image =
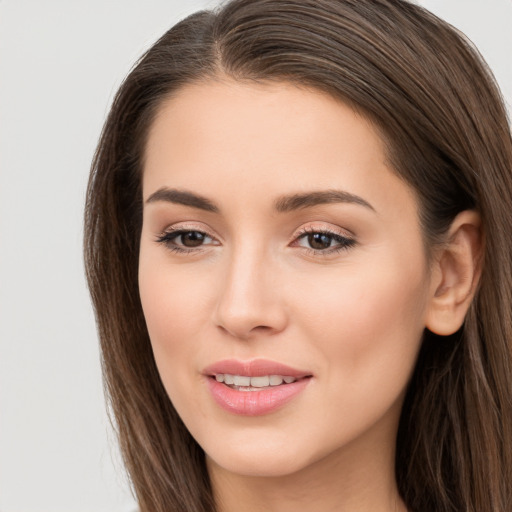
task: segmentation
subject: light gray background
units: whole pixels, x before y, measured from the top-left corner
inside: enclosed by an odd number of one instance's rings
[[[217,5],[216,0],[59,0],[0,0],[0,512],[126,512],[135,508],[104,411],[95,326],[83,275],[81,251],[83,201],[89,165],[106,112],[115,91],[137,57],[177,20],[198,9]],[[426,0],[419,2],[460,28],[475,42],[497,76],[510,109],[512,102],[512,0]]]

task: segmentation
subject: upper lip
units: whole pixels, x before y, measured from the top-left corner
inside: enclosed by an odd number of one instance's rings
[[[254,359],[245,361],[233,359],[226,359],[214,363],[208,366],[203,370],[203,374],[209,376],[214,376],[218,374],[226,374],[255,377],[261,376],[272,375],[291,376],[299,379],[299,378],[311,376],[311,372],[306,371],[294,368],[284,364],[275,361],[263,359]]]

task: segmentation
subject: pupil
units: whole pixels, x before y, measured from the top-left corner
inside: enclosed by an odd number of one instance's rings
[[[308,242],[310,246],[314,249],[326,249],[330,247],[332,241],[332,237],[328,235],[320,233],[314,233],[308,235]]]
[[[203,243],[205,236],[204,234],[199,232],[191,231],[181,235],[183,245],[187,247],[195,247],[199,246]]]

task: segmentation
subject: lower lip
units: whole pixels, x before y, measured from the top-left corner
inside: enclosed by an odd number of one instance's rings
[[[310,378],[303,378],[292,383],[279,385],[274,387],[263,388],[257,391],[239,391],[219,382],[214,378],[208,377],[208,383],[209,389],[216,403],[221,407],[229,412],[239,415],[250,416],[264,415],[272,412],[282,407],[303,391],[310,381]]]

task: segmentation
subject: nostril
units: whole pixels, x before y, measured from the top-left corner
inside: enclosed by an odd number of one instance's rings
[[[255,336],[262,335],[271,335],[280,331],[270,326],[260,325],[253,327],[249,327],[230,325],[218,325],[218,327],[223,333],[235,338],[246,341]]]

